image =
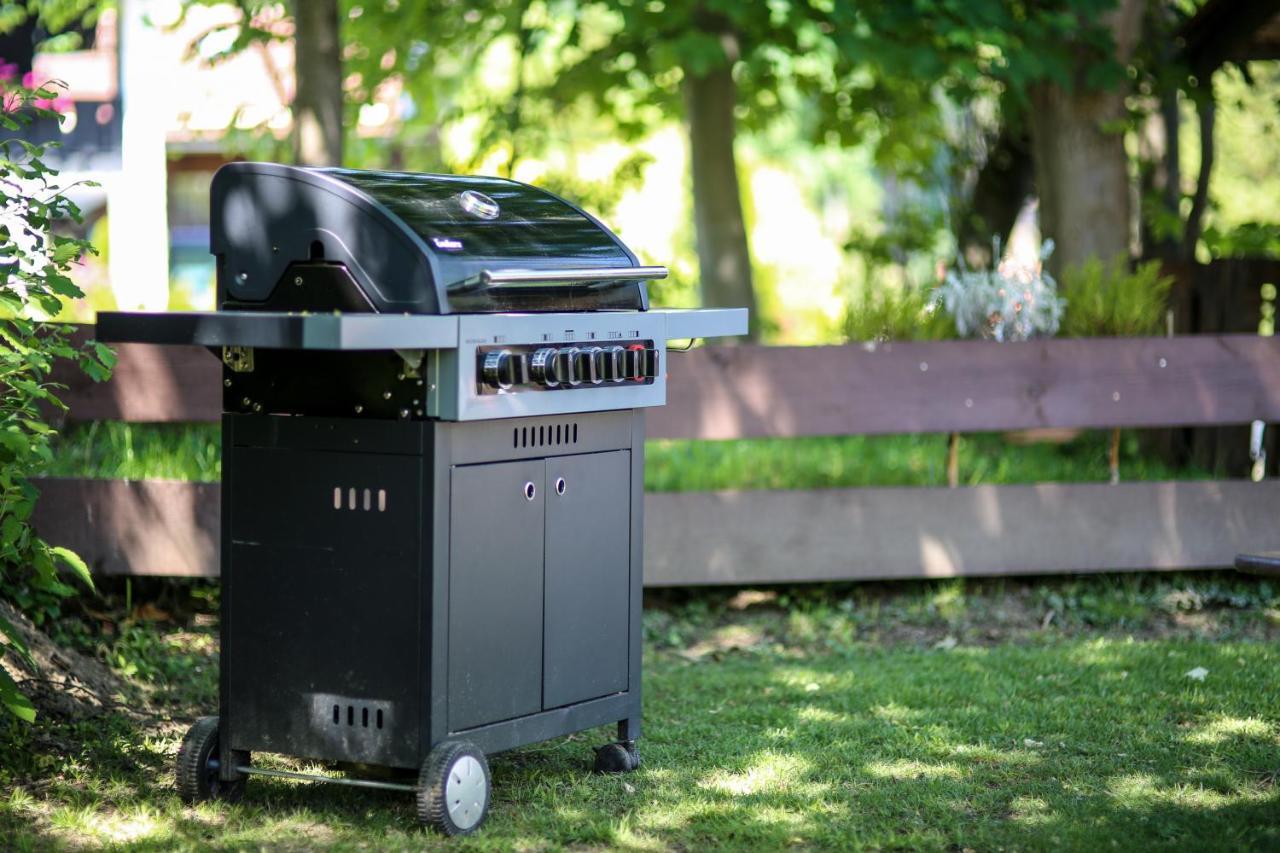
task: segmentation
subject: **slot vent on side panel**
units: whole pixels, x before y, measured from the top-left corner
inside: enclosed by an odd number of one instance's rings
[[[517,449],[576,445],[579,441],[578,423],[561,423],[512,427],[512,448]]]

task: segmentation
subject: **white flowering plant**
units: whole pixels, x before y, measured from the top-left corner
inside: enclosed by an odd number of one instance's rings
[[[1044,261],[1053,253],[1053,240],[1046,240],[1034,264],[1007,255],[990,269],[968,269],[961,261],[958,269],[950,270],[934,294],[934,303],[951,316],[961,337],[975,337],[998,341],[1017,341],[1056,334],[1061,324],[1066,303],[1058,294],[1056,282],[1044,267]],[[993,258],[1001,258],[999,241],[994,244]]]

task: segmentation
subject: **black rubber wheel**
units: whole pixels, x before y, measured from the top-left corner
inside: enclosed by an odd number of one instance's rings
[[[623,773],[633,771],[639,767],[640,761],[638,750],[633,742],[628,744],[615,742],[596,748],[595,755],[594,772],[602,774],[611,773]]]
[[[467,835],[476,831],[486,819],[489,808],[491,788],[490,772],[484,753],[467,741],[444,741],[431,751],[421,768],[416,791],[417,809],[419,823],[447,836]]]
[[[239,801],[244,793],[247,777],[241,776],[231,783],[220,779],[218,768],[209,766],[211,759],[220,759],[219,742],[219,717],[213,716],[200,718],[188,731],[179,749],[176,765],[176,785],[181,800],[188,805],[215,799],[233,802]],[[236,763],[246,765],[250,762],[248,753],[240,751],[231,754],[230,759]]]

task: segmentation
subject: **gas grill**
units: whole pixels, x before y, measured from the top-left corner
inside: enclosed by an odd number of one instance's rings
[[[646,283],[667,271],[645,265],[597,219],[549,192],[508,180],[235,163],[218,170],[211,188],[211,247],[217,265],[217,311],[158,314],[102,312],[97,330],[100,341],[208,346],[223,363],[222,630],[220,712],[193,725],[178,754],[177,786],[185,801],[239,797],[251,775],[280,775],[415,792],[420,821],[450,835],[471,832],[483,822],[491,798],[486,755],[601,725],[617,723],[617,740],[595,750],[597,771],[626,772],[639,763],[644,408],[665,403],[667,340],[745,334],[745,310],[655,310],[649,306]],[[345,776],[266,769],[250,757],[263,751],[336,764]]]

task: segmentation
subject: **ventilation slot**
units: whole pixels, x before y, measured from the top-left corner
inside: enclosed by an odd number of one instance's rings
[[[513,427],[512,436],[512,449],[518,449],[532,447],[560,446],[577,444],[579,440],[577,423],[567,424],[543,425],[532,427]]]
[[[345,708],[345,726],[354,727],[370,728],[371,719],[375,728],[379,730],[384,728],[385,718],[384,709],[376,707],[371,715],[369,706],[359,706],[348,704]],[[335,703],[332,707],[332,721],[335,726],[343,726],[343,706]]]
[[[386,489],[374,490],[370,488],[357,489],[349,487],[335,486],[333,490],[333,507],[337,510],[359,511],[368,512],[372,511],[383,512],[387,511],[388,499]]]

